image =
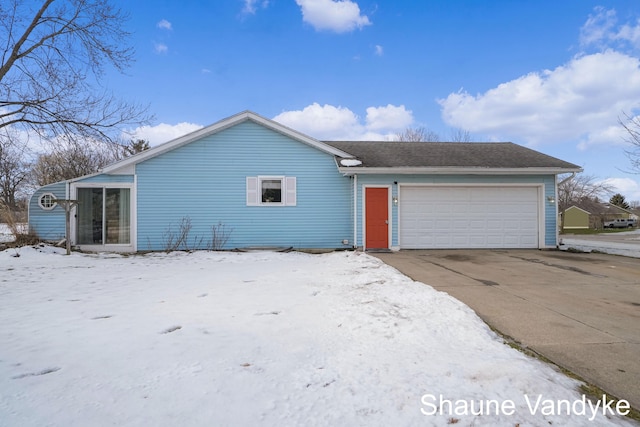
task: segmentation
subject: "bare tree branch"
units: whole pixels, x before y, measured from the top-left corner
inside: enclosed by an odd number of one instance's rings
[[[57,141],[49,153],[39,155],[31,171],[31,178],[34,186],[41,186],[94,173],[106,165],[122,157],[123,147],[117,144],[107,144],[88,141],[80,142],[73,140]]]
[[[123,128],[148,123],[150,119],[144,107],[120,100],[100,86],[100,79],[108,66],[122,71],[133,63],[133,50],[126,43],[130,35],[122,25],[128,18],[108,0],[44,0],[39,7],[22,0],[5,0],[0,5],[0,38],[3,42],[0,67],[0,128],[14,126],[29,130],[48,140],[64,135],[68,139],[116,140]]]
[[[560,213],[574,204],[579,205],[581,201],[586,200],[596,201],[612,193],[614,189],[613,186],[604,181],[598,181],[596,177],[592,175],[579,174],[571,179],[563,181],[566,176],[559,176],[558,178],[561,184],[558,185],[558,206]]]
[[[452,142],[472,142],[472,138],[470,132],[461,128],[455,128],[451,130],[451,136],[449,141]]]
[[[30,171],[30,166],[25,159],[25,146],[16,142],[16,138],[9,138],[7,134],[7,138],[0,138],[0,204],[12,211],[17,210],[20,196],[24,194]]]
[[[626,131],[629,136],[625,139],[632,147],[624,151],[629,159],[633,170],[640,173],[640,117],[638,116],[633,117],[625,113],[624,114],[625,119],[618,118],[619,123]]]
[[[439,142],[440,138],[438,134],[423,127],[411,128],[410,126],[403,131],[396,134],[395,140],[401,142]]]

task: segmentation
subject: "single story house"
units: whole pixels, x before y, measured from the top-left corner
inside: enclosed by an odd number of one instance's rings
[[[638,219],[638,216],[631,211],[609,203],[603,203],[588,199],[584,199],[566,209],[560,214],[564,216],[563,228],[566,230],[587,229],[603,229],[604,223],[610,221],[618,219]]]
[[[110,165],[94,174],[44,186],[36,190],[29,203],[29,227],[42,239],[54,241],[65,237],[65,214],[61,199],[78,201],[71,213],[70,236],[72,245],[82,250],[129,252],[166,249],[180,234],[181,224],[188,222],[190,248],[209,248],[215,231],[226,231],[225,249],[262,246],[316,249],[356,248],[366,249],[471,248],[553,248],[557,246],[557,174],[581,171],[581,167],[512,143],[460,143],[320,141],[251,112],[243,112],[199,130]]]
[[[563,228],[565,230],[569,230],[586,229],[595,228],[591,221],[591,213],[577,206],[573,205],[561,212],[561,217],[564,217]]]

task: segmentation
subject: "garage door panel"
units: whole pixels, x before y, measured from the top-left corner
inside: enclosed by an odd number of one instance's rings
[[[400,208],[400,244],[402,248],[538,248],[538,189],[534,187],[431,187],[401,187]]]

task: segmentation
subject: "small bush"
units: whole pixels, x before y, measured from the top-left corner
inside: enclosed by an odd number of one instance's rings
[[[202,247],[203,237],[194,236],[191,240],[190,235],[192,228],[191,218],[189,216],[185,216],[180,219],[180,222],[175,230],[170,224],[163,234],[163,243],[165,252],[170,252],[180,250],[187,251],[191,251]]]
[[[190,216],[183,216],[181,219],[177,230],[174,230],[170,224],[163,234],[163,239],[164,251],[169,252],[179,250],[186,246],[192,226]]]
[[[211,239],[210,250],[218,251],[224,249],[224,247],[228,241],[233,230],[233,229],[228,227],[224,224],[222,222],[218,222],[218,224],[211,226]]]

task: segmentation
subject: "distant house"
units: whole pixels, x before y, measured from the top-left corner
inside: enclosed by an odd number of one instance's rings
[[[587,199],[569,207],[562,213],[564,216],[564,230],[587,229],[603,229],[605,222],[617,219],[638,219],[637,215],[631,211],[609,203],[602,203]]]
[[[40,187],[32,196],[29,207],[29,228],[45,240],[61,240],[65,233],[64,212],[56,199],[78,200],[72,213],[71,244],[86,251],[128,251],[163,250],[187,217],[190,222],[191,246],[206,248],[214,226],[221,224],[230,232],[225,248],[268,246],[327,249],[346,248],[379,249],[458,248],[545,248],[557,246],[557,174],[582,171],[580,167],[512,143],[444,143],[332,141],[322,142],[251,112],[244,112],[106,167],[98,173]]]
[[[591,222],[591,213],[577,206],[573,205],[568,208],[563,212],[564,218],[563,226],[565,230],[588,229],[593,228]]]

